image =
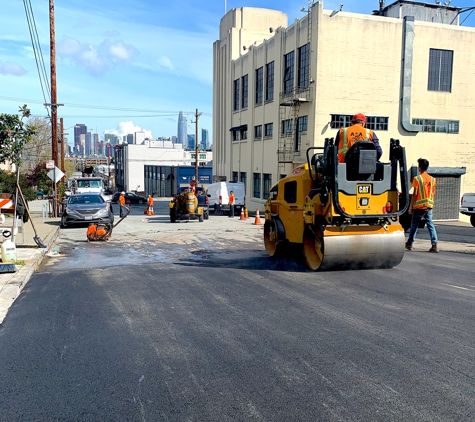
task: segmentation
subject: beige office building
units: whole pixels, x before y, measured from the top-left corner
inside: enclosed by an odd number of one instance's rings
[[[474,90],[475,76],[475,29],[459,26],[460,8],[401,0],[368,15],[323,9],[323,2],[309,3],[301,17],[288,27],[286,14],[273,10],[245,7],[229,11],[222,19],[220,25],[220,39],[214,43],[213,142],[213,175],[219,178],[246,182],[247,208],[262,210],[271,186],[306,160],[306,149],[312,146],[323,146],[325,138],[335,137],[338,129],[349,125],[352,115],[363,112],[367,117],[367,127],[376,131],[384,152],[381,160],[387,162],[390,138],[397,138],[405,148],[410,177],[414,172],[418,157],[428,158],[431,172],[437,178],[439,187],[434,219],[459,219],[458,209],[461,193],[475,190],[474,128],[475,110]]]

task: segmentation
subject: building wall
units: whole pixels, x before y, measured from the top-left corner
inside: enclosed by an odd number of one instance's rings
[[[286,17],[261,9],[244,8],[231,10],[221,21],[220,40],[214,43],[214,71],[213,174],[231,180],[233,172],[247,172],[247,198],[250,209],[264,206],[265,198],[255,199],[252,194],[252,173],[271,173],[273,184],[283,175],[305,160],[305,149],[310,146],[323,146],[325,137],[335,137],[337,130],[330,127],[331,114],[352,115],[359,112],[372,116],[385,116],[389,118],[388,131],[377,131],[384,153],[382,160],[388,160],[389,138],[399,139],[406,150],[408,168],[421,157],[428,158],[432,167],[466,167],[466,175],[462,177],[462,191],[475,191],[475,168],[472,119],[475,107],[470,90],[475,80],[475,58],[471,53],[475,44],[475,29],[418,21],[414,22],[414,37],[410,118],[459,120],[459,134],[416,132],[407,132],[401,125],[400,101],[402,97],[402,76],[404,23],[403,19],[324,10],[322,3],[316,3],[311,12],[311,52],[310,77],[313,82],[309,87],[311,101],[302,103],[298,108],[279,106],[279,94],[282,90],[284,54],[295,50],[294,86],[296,86],[298,56],[297,49],[309,41],[308,15],[286,28]],[[428,61],[430,48],[455,51],[451,93],[428,91]],[[280,120],[291,117],[308,115],[308,131],[302,135],[301,153],[294,154],[290,163],[278,163]],[[274,60],[274,101],[255,107],[254,102],[255,70]],[[248,108],[233,112],[233,81],[247,74],[249,79]],[[254,126],[272,122],[274,129],[273,137],[254,141]],[[233,141],[230,129],[244,124],[248,125],[248,140]],[[264,25],[259,21],[269,12]],[[241,49],[247,43],[251,48]]]

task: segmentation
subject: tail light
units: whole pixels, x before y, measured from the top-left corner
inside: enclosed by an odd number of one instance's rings
[[[209,204],[209,200],[207,196],[205,196],[205,204],[208,205]]]
[[[386,204],[386,205],[383,209],[383,213],[391,213],[393,210],[393,203],[390,201],[389,200]]]
[[[219,205],[222,205],[222,197],[220,194],[219,199]]]

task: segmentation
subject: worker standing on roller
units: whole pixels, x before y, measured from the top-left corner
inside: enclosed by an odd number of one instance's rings
[[[366,128],[366,119],[365,115],[359,113],[354,115],[351,121],[352,125],[348,127],[340,129],[337,134],[335,145],[338,145],[338,163],[345,163],[345,155],[352,145],[360,141],[370,141],[374,143],[377,151],[377,159],[379,160],[383,153],[382,149],[379,143],[379,139],[374,131]]]
[[[408,213],[412,215],[412,222],[408,240],[407,241],[405,247],[408,250],[412,250],[413,245],[418,229],[419,223],[423,217],[426,222],[427,227],[431,241],[431,247],[428,252],[438,253],[438,239],[436,230],[432,220],[432,210],[434,205],[436,189],[436,179],[427,174],[427,170],[429,166],[428,160],[421,158],[418,161],[418,166],[419,176],[414,177],[412,185],[413,191],[409,208]]]

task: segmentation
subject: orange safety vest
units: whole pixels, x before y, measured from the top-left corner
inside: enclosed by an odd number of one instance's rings
[[[120,205],[124,206],[125,204],[125,197],[122,195],[119,196],[119,201]]]
[[[345,128],[340,129],[339,134],[338,159],[338,163],[344,163],[346,153],[350,147],[359,141],[373,141],[373,131],[365,128],[359,125],[352,125],[352,126]]]
[[[148,200],[148,204],[151,208],[153,206],[154,202],[153,198],[151,197],[149,197]]]
[[[414,203],[413,204],[413,209],[431,209],[434,207],[434,203],[436,183],[436,179],[432,177],[426,173],[422,173],[424,174],[415,177],[412,185],[417,191],[417,195]]]
[[[235,201],[235,195],[233,194],[229,196],[229,205],[233,205]]]

